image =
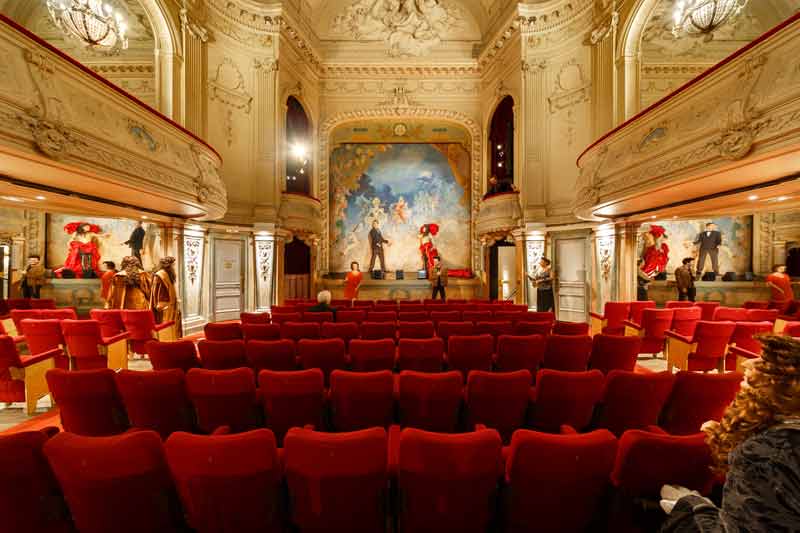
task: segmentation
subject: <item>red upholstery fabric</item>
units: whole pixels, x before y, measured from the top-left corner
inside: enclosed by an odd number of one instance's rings
[[[447,346],[450,336],[457,335],[475,335],[474,325],[471,321],[457,321],[453,322],[447,321],[442,321],[437,324],[437,334],[444,342],[445,347]]]
[[[456,336],[449,337],[447,353],[447,363],[450,368],[461,372],[465,382],[469,372],[473,370],[481,370],[490,371],[492,365],[493,345],[494,343],[492,335]]]
[[[552,322],[546,321],[538,322],[534,322],[526,320],[521,320],[516,323],[514,330],[514,334],[519,336],[536,335],[540,335],[545,336],[550,335],[552,328]]]
[[[302,322],[315,322],[321,324],[324,322],[333,322],[334,316],[332,312],[315,312],[305,311],[302,315]]]
[[[216,341],[237,340],[243,338],[242,330],[240,324],[233,322],[221,322],[219,323],[209,323],[204,326],[204,335],[207,340]]]
[[[746,315],[748,321],[768,321],[772,323],[778,318],[779,312],[777,309],[748,309]]]
[[[90,312],[90,318],[97,321],[100,326],[101,335],[105,337],[111,337],[125,331],[125,325],[122,318],[122,309],[92,309]]]
[[[513,436],[506,463],[506,485],[504,504],[506,528],[506,533],[525,533],[533,531],[547,533],[579,532],[592,530],[589,526],[599,514],[617,452],[617,440],[609,431],[599,430],[584,434],[568,435],[554,435],[519,429]]]
[[[205,433],[211,433],[220,426],[228,425],[233,432],[243,432],[260,426],[257,408],[257,399],[254,374],[250,368],[238,368],[231,370],[190,369],[186,376],[186,385],[189,397],[195,408],[198,428]]]
[[[370,340],[354,339],[350,342],[349,349],[351,368],[355,371],[367,372],[381,370],[391,370],[394,368],[395,352],[395,344],[393,339],[384,338],[386,339],[374,339]]]
[[[249,324],[270,324],[270,314],[266,312],[240,312],[240,321],[242,325]]]
[[[13,367],[17,368],[23,366],[13,338],[2,334],[0,337],[0,401],[5,402],[25,402],[25,386],[24,381],[16,379],[12,379],[9,368]]]
[[[46,319],[40,320],[30,319],[26,319],[21,322],[22,329],[21,333],[25,336],[25,340],[30,354],[34,355],[50,351],[56,349],[61,349],[65,344],[59,320],[55,319]],[[69,358],[61,352],[61,355],[55,358],[55,364],[57,368],[69,369]]]
[[[281,470],[274,434],[268,429],[258,429],[249,432],[233,435],[211,436],[193,435],[181,432],[172,435],[165,444],[166,457],[190,526],[200,533],[237,532],[282,532],[280,506]]]
[[[103,436],[119,434],[127,430],[128,422],[123,405],[114,381],[115,372],[107,368],[79,371],[68,371],[61,369],[47,370],[46,377],[49,389],[59,407],[60,418],[64,430],[80,435],[89,436]]]
[[[442,339],[434,337],[427,339],[400,339],[398,343],[397,356],[397,366],[400,371],[409,370],[420,372],[441,372],[444,361],[444,343]]]
[[[547,340],[543,364],[545,368],[568,371],[586,371],[592,348],[592,338],[587,335],[569,335],[553,334],[548,337]]]
[[[264,340],[252,340],[247,342],[245,348],[245,354],[248,366],[252,368],[257,375],[262,370],[289,371],[297,369],[296,350],[295,344],[292,340],[286,339],[268,341]]]
[[[437,373],[430,373],[410,371],[401,371],[398,380],[398,407],[400,424],[404,427],[408,426],[430,431],[451,433],[456,431],[459,419],[459,413],[462,397],[463,380],[461,374],[456,371]]]
[[[425,312],[425,305],[417,301],[400,301],[398,304],[398,312]]]
[[[186,394],[184,372],[178,369],[149,371],[132,371],[124,369],[114,375],[117,389],[127,412],[131,427],[156,431],[164,440],[174,431],[192,431],[192,407]]]
[[[500,435],[494,430],[484,430],[461,434],[446,434],[432,433],[412,428],[405,428],[401,434],[399,444],[398,473],[398,487],[403,505],[399,512],[399,522],[402,531],[457,531],[461,533],[485,532],[493,514],[493,500],[499,476],[502,472]]]
[[[492,320],[492,312],[489,310],[484,311],[474,310],[466,310],[462,312],[462,320],[474,322]]]
[[[30,301],[30,309],[56,309],[56,303],[54,299],[41,299],[32,298]]]
[[[499,321],[510,321],[515,323],[520,320],[524,320],[526,318],[527,312],[526,310],[503,310],[495,312],[493,318]]]
[[[599,369],[605,374],[615,369],[633,371],[641,348],[641,338],[633,336],[622,336],[602,334],[598,334],[593,337],[592,349],[589,361],[589,367]]]
[[[364,321],[366,317],[366,311],[362,310],[352,309],[354,310],[338,310],[336,316],[336,322],[353,322],[360,323]]]
[[[373,428],[355,432],[332,434],[294,428],[286,435],[284,451],[286,477],[291,501],[291,522],[302,531],[335,531],[361,533],[385,531],[385,498],[388,480],[387,465],[387,435],[383,428]]]
[[[318,339],[320,335],[320,324],[315,322],[310,322],[306,323],[300,322],[283,322],[281,325],[281,337],[284,338],[296,341],[303,339]]]
[[[651,300],[646,301],[634,301],[630,302],[629,320],[637,324],[642,324],[642,315],[644,310],[654,308],[656,307],[656,302]]]
[[[534,322],[548,322],[552,324],[555,322],[555,313],[548,311],[529,311],[526,315],[525,321]]]
[[[391,371],[387,370],[372,372],[351,372],[340,370],[336,370],[331,373],[330,382],[330,402],[332,427],[336,431],[353,431],[378,426],[389,427],[392,423],[394,403],[393,392],[394,383]]]
[[[489,334],[496,338],[500,335],[513,335],[515,332],[515,328],[512,321],[508,320],[492,320],[488,321],[480,321],[475,324],[475,335]]]
[[[394,321],[380,322],[367,321],[362,323],[360,327],[361,333],[361,338],[366,340],[383,339],[389,338],[394,340],[396,337],[396,325]]]
[[[60,323],[70,358],[74,359],[77,369],[105,368],[107,364],[107,359],[99,353],[98,346],[102,341],[99,323],[93,320],[65,320]]]
[[[642,315],[641,327],[643,331],[643,335],[640,349],[640,353],[657,354],[663,352],[665,344],[666,338],[664,334],[667,330],[671,329],[674,323],[674,318],[675,310],[671,309],[644,309]]]
[[[737,322],[730,340],[730,344],[738,346],[752,352],[760,354],[762,347],[760,341],[753,337],[760,334],[772,333],[773,327],[773,323],[766,321],[761,322]],[[732,366],[725,366],[729,368],[735,367],[735,358]]]
[[[708,374],[682,371],[675,374],[675,381],[670,395],[661,413],[660,425],[667,433],[675,435],[688,435],[700,432],[701,425],[708,420],[720,420],[726,408],[733,400],[740,387],[743,377],[741,373],[731,372],[720,374]]]
[[[354,300],[353,303],[353,307],[356,308],[370,308],[374,306],[374,302],[370,300]]]
[[[440,323],[445,322],[459,322],[461,319],[461,312],[457,310],[451,310],[447,311],[441,310],[437,310],[431,311],[429,313],[430,320],[433,321],[438,330]]]
[[[156,325],[154,316],[151,310],[147,309],[145,310],[123,310],[122,315],[123,322],[126,330],[129,334],[129,338],[131,349],[136,353],[145,354],[145,344],[154,338]]]
[[[621,335],[625,332],[623,322],[629,318],[630,312],[630,302],[606,302],[604,306],[603,317],[606,323],[601,332],[608,334]]]
[[[783,332],[784,335],[795,337],[800,337],[800,322],[793,321],[791,322],[787,322]]]
[[[667,301],[665,304],[665,308],[670,309],[675,309],[693,307],[695,306],[694,302],[686,301]]]
[[[278,371],[262,370],[257,377],[262,395],[263,407],[266,424],[275,434],[280,446],[288,430],[293,427],[302,427],[310,424],[319,430],[323,429],[323,413],[325,402],[324,378],[320,369],[311,369],[299,371]]]
[[[750,320],[748,317],[748,310],[743,308],[729,307],[718,307],[715,311],[713,317],[713,321],[746,321]]]
[[[555,321],[553,328],[552,333],[558,335],[571,335],[578,336],[587,335],[589,332],[589,323],[579,322]]]
[[[45,309],[41,309],[41,319],[47,319],[66,320],[64,319],[74,320],[78,318],[76,310],[74,307],[67,307],[69,308]]]
[[[321,338],[341,338],[345,343],[347,349],[351,340],[359,338],[360,334],[358,323],[354,322],[324,322],[321,327]]]
[[[13,309],[9,312],[17,331],[21,333],[21,324],[22,320],[29,319],[43,319],[43,311],[39,309]]]
[[[299,312],[299,308],[295,305],[289,305],[287,300],[287,305],[275,305],[270,308],[271,315],[278,314],[294,313]]]
[[[584,372],[573,372],[542,369],[537,373],[535,390],[532,395],[534,402],[530,418],[532,427],[541,431],[558,432],[561,425],[568,425],[580,431],[589,425],[595,405],[602,399],[604,380],[604,376],[598,369]]]
[[[674,308],[673,320],[670,328],[669,329],[683,335],[691,337],[694,333],[696,327],[702,316],[702,310],[695,306],[691,306],[687,307],[683,306]]]
[[[416,311],[409,311],[401,307],[398,313],[398,321],[405,322],[424,322],[429,320],[428,312],[424,311],[424,306],[422,310]]]
[[[185,372],[192,368],[199,368],[201,364],[198,358],[195,343],[189,340],[182,340],[171,342],[161,342],[153,340],[148,342],[144,347],[148,355],[154,370],[158,370],[179,369]]]
[[[469,373],[465,393],[465,397],[467,412],[467,427],[471,428],[478,424],[482,424],[499,432],[504,442],[508,442],[515,430],[524,427],[527,415],[532,377],[528,370],[521,370],[510,372],[485,372],[476,370]]]
[[[628,429],[638,429],[657,424],[659,415],[663,406],[671,392],[675,378],[670,372],[649,373],[647,374],[614,370],[607,375],[603,399],[603,404],[597,423],[597,427],[608,429],[618,436]]]
[[[207,340],[205,339],[198,342],[198,350],[203,368],[211,370],[223,370],[239,368],[248,366],[244,341],[240,339],[234,340]]]
[[[73,530],[67,515],[67,509],[56,480],[41,449],[50,436],[43,431],[25,431],[0,436],[0,471],[2,475],[0,486],[0,515],[2,519],[0,530],[4,533],[66,533]]]
[[[719,360],[725,356],[727,346],[736,327],[736,323],[728,321],[724,322],[716,321],[699,321],[696,327],[693,340],[697,345],[694,352],[689,355],[688,370],[712,370],[718,367]]]
[[[712,302],[704,301],[702,302],[695,302],[695,306],[699,307],[701,310],[701,320],[713,320],[714,314],[721,304],[718,302]]]
[[[750,300],[743,303],[742,307],[746,309],[769,309],[769,301],[754,301]]]
[[[274,324],[281,324],[285,322],[300,322],[303,315],[299,312],[289,312],[281,313],[273,311],[271,314],[271,322]]]
[[[325,339],[319,340],[307,339],[303,339],[297,342],[297,350],[301,365],[304,369],[317,368],[321,369],[325,377],[326,386],[329,381],[330,374],[333,370],[346,368],[346,364],[345,345],[343,340],[339,339]]]
[[[408,322],[400,321],[398,324],[398,337],[402,339],[403,338],[414,339],[433,338],[435,335],[434,323],[432,321],[412,322]]]
[[[54,436],[44,446],[44,452],[62,488],[77,529],[83,533],[106,533],[111,531],[125,533],[178,531],[179,522],[177,501],[165,459],[161,441],[157,433],[150,431],[140,431],[112,437],[93,438],[64,433]]]
[[[241,327],[243,337],[245,341],[256,340],[277,340],[281,338],[281,328],[280,324],[245,324],[243,323]]]
[[[518,336],[514,335],[500,335],[497,339],[496,345],[495,366],[497,371],[507,372],[526,369],[534,376],[543,360],[546,346],[546,338],[541,335]]]
[[[367,311],[366,321],[373,322],[393,322],[397,321],[397,312],[392,310],[382,311],[375,310],[375,311]]]

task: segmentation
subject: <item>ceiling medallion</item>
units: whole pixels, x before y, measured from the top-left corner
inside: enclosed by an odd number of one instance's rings
[[[127,49],[128,43],[126,36],[127,25],[124,21],[121,10],[115,10],[110,4],[106,4],[99,0],[46,0],[47,8],[54,23],[59,28],[68,36],[77,40],[87,48],[108,55],[116,55],[123,49]]]
[[[673,25],[672,32],[675,37],[679,37],[684,34],[695,37],[702,36],[706,42],[713,40],[713,32],[737,16],[747,4],[748,0],[678,0],[675,5],[675,10],[673,14]]]

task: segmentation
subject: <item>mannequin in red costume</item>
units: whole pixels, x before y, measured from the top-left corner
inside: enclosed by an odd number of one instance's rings
[[[669,257],[669,248],[664,241],[667,237],[663,227],[656,225],[651,225],[649,231],[643,234],[645,245],[642,253],[643,265],[641,270],[651,278],[666,270]]]
[[[419,235],[420,245],[419,249],[422,257],[423,268],[428,274],[432,271],[434,264],[433,258],[439,255],[434,245],[432,237],[438,233],[438,225],[434,224],[425,224],[420,229]]]
[[[96,225],[83,222],[67,224],[63,229],[72,236],[69,245],[69,252],[63,268],[68,269],[73,271],[76,278],[99,277],[99,263],[100,257],[98,235],[101,229]]]

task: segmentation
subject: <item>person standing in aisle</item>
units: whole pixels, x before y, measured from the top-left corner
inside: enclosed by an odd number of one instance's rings
[[[537,271],[534,275],[527,275],[537,290],[537,311],[545,312],[550,311],[555,312],[553,287],[554,277],[551,260],[542,257],[539,262],[539,267]]]

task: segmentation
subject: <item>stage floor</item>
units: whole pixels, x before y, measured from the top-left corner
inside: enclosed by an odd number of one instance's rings
[[[359,298],[367,300],[388,299],[417,299],[430,298],[432,291],[431,283],[426,279],[408,279],[398,280],[394,279],[376,280],[367,277],[365,273],[365,277],[359,289]],[[447,297],[457,299],[481,298],[482,285],[480,280],[475,278],[469,279],[449,278],[446,289]],[[344,298],[344,279],[322,278],[319,283],[320,287],[329,290],[334,298]],[[408,274],[416,277],[416,272]]]

